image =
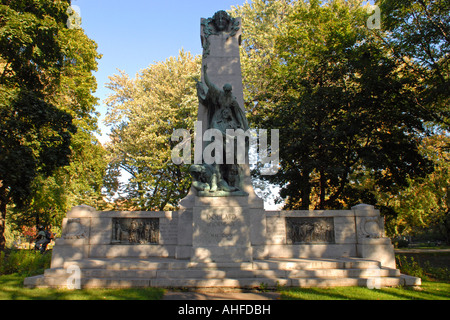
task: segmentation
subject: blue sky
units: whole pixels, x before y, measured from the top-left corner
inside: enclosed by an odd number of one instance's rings
[[[201,54],[200,31],[200,19],[211,17],[217,10],[229,10],[232,6],[243,5],[247,0],[127,0],[72,0],[72,5],[79,7],[82,20],[82,27],[87,35],[98,43],[98,52],[104,56],[99,61],[98,70],[95,74],[97,80],[98,88],[95,94],[100,100],[100,105],[96,108],[102,114],[99,124],[103,135],[101,142],[106,138],[107,129],[102,122],[107,109],[102,101],[111,93],[104,85],[109,81],[107,77],[118,73],[117,69],[122,70],[134,78],[136,73],[145,68],[156,61],[162,61],[171,56],[177,56],[180,49],[196,54]]]

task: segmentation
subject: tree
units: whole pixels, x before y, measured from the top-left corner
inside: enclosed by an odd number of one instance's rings
[[[450,125],[449,115],[450,111],[449,107],[450,67],[450,5],[448,1],[434,0],[407,0],[393,1],[382,0],[375,2],[379,5],[382,16],[384,32],[375,32],[386,48],[398,62],[405,65],[409,73],[413,74],[417,80],[416,85],[417,95],[421,97],[420,103],[434,113],[436,124],[448,129]]]
[[[73,136],[70,147],[71,153],[68,165],[56,169],[51,176],[38,175],[33,181],[31,186],[32,194],[26,206],[19,207],[13,207],[8,210],[7,220],[9,224],[19,231],[25,226],[51,225],[55,227],[61,226],[61,223],[67,212],[74,206],[83,204],[95,207],[100,210],[104,205],[102,192],[103,182],[107,164],[106,150],[97,140],[92,134],[80,130]]]
[[[31,194],[33,180],[40,174],[47,176],[56,168],[67,164],[70,151],[70,143],[71,135],[76,129],[73,125],[71,116],[40,99],[31,93],[18,93],[9,97],[3,88],[0,106],[1,129],[0,142],[0,209],[1,213],[0,234],[0,247],[4,246],[3,237],[7,205],[12,202],[19,207],[24,207]]]
[[[174,129],[187,129],[192,131],[197,111],[198,103],[196,91],[196,81],[200,76],[200,57],[194,57],[189,53],[181,50],[178,57],[170,57],[166,61],[154,63],[137,75],[135,79],[131,79],[124,73],[110,77],[111,81],[107,86],[115,92],[106,100],[109,107],[106,123],[111,126],[111,143],[107,146],[111,160],[108,172],[111,183],[119,176],[122,169],[132,177],[125,185],[115,184],[122,196],[116,202],[121,204],[121,209],[160,210],[177,206],[178,200],[186,195],[191,182],[187,167],[174,164],[171,158],[171,151],[177,143],[170,140]],[[114,193],[116,189],[112,188],[110,192]]]
[[[38,175],[32,185],[32,196],[26,207],[12,210],[9,221],[14,222],[19,228],[23,225],[39,224],[56,226],[61,225],[62,219],[70,208],[81,203],[97,207],[102,206],[102,186],[107,164],[106,151],[98,141],[94,134],[98,129],[97,124],[98,114],[95,110],[98,100],[93,94],[98,86],[92,72],[97,70],[97,60],[102,57],[97,52],[97,45],[93,40],[89,39],[81,28],[60,28],[58,32],[58,43],[63,54],[63,61],[60,68],[58,84],[46,98],[51,103],[72,116],[73,124],[77,127],[77,131],[72,137],[70,147],[70,153],[68,164],[55,170],[51,176]]]
[[[252,120],[259,127],[280,129],[280,170],[278,174],[267,178],[282,187],[281,196],[287,199],[286,208],[336,208],[353,204],[348,201],[353,192],[351,177],[357,172],[370,172],[375,182],[385,192],[395,192],[406,186],[409,177],[424,176],[430,169],[430,162],[418,150],[421,138],[428,133],[422,121],[432,121],[432,115],[419,104],[413,88],[415,79],[404,72],[402,66],[395,62],[366,28],[367,12],[358,1],[331,1],[323,4],[319,1],[299,2],[292,3],[292,10],[281,22],[275,41],[270,63],[262,73],[255,68],[253,78],[265,78],[258,83],[266,81],[265,90],[255,86],[259,99],[252,109]],[[274,1],[267,1],[267,6],[260,7],[263,11],[273,5]],[[253,42],[244,39],[243,44]],[[256,16],[266,15],[260,12]]]
[[[450,191],[448,183],[450,180],[450,159],[449,148],[450,138],[446,135],[433,135],[424,140],[420,148],[421,153],[425,154],[434,162],[434,171],[430,174],[423,178],[419,178],[409,181],[408,187],[396,194],[379,194],[377,201],[386,207],[392,208],[396,213],[395,219],[389,220],[388,229],[393,236],[419,235],[427,231],[432,231],[443,240],[450,244]]]
[[[254,102],[258,102],[258,108],[266,103],[266,93],[268,89],[276,90],[267,86],[274,84],[270,82],[270,76],[273,66],[278,62],[278,56],[275,47],[277,34],[286,32],[287,23],[287,19],[293,11],[296,6],[304,4],[302,2],[287,0],[255,0],[250,3],[247,2],[241,6],[231,7],[230,14],[235,17],[242,17],[242,26],[243,30],[242,43],[240,47],[245,106],[249,117],[251,118],[253,114],[253,110],[256,106]]]
[[[86,37],[83,30],[67,29],[67,11],[70,1],[30,0],[13,1],[3,0],[0,4],[0,133],[0,249],[4,246],[4,228],[8,204],[23,213],[30,212],[29,203],[37,204],[43,199],[39,194],[39,182],[48,183],[47,179],[59,168],[69,164],[71,160],[71,150],[74,146],[72,139],[78,128],[79,139],[85,134],[91,135],[96,126],[96,119],[93,113],[96,100],[92,95],[96,86],[95,79],[91,73],[96,67],[96,60],[100,57],[97,53],[95,43]]]

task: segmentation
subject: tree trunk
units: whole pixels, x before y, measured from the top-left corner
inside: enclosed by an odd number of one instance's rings
[[[319,176],[320,182],[320,189],[319,202],[318,209],[320,210],[324,210],[325,208],[325,202],[326,184],[326,178],[324,169],[320,169],[320,174],[319,172],[320,178]]]
[[[0,187],[0,251],[2,251],[5,249],[6,245],[5,231],[6,229],[6,217],[7,197],[7,192],[5,188],[4,187]]]
[[[305,172],[303,175],[302,180],[303,180],[302,184],[301,193],[301,205],[300,209],[303,210],[309,210],[310,203],[311,185],[309,180],[310,176],[310,172]]]
[[[0,251],[2,251],[4,250],[6,246],[5,231],[6,224],[6,220],[4,217],[3,211],[1,214],[0,221]]]

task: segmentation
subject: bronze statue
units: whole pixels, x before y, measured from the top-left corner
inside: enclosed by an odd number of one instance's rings
[[[236,139],[236,137],[230,137],[227,133],[227,129],[237,130],[242,128],[242,132],[248,131],[249,127],[244,111],[240,108],[235,96],[232,93],[232,86],[229,84],[225,84],[222,90],[210,81],[207,72],[208,67],[205,63],[203,70],[205,83],[197,82],[197,89],[199,101],[206,107],[208,114],[207,129],[216,129],[221,132],[224,140],[223,146],[225,147],[228,139]],[[208,196],[215,196],[238,195],[246,195],[248,194],[240,190],[241,180],[241,171],[236,161],[236,151],[234,155],[233,163],[218,164],[216,163],[210,165],[206,164],[191,166],[190,171],[193,178],[193,186],[200,192],[199,195]],[[234,146],[238,145],[234,142]],[[221,151],[225,153],[225,149]]]

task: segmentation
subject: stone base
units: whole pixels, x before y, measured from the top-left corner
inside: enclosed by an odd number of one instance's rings
[[[245,198],[230,197],[222,198],[204,198],[198,197],[193,210],[193,221],[192,250],[191,261],[218,262],[234,261],[237,262],[252,261],[252,249],[250,239],[250,218],[248,204]]]
[[[267,287],[286,286],[339,286],[356,285],[377,287],[403,285],[420,285],[420,279],[402,275],[396,270],[393,247],[389,239],[384,236],[383,221],[378,211],[371,206],[363,205],[355,206],[351,210],[299,211],[264,211],[262,201],[248,197],[194,197],[184,200],[180,210],[175,212],[97,212],[94,208],[83,206],[74,207],[64,220],[62,238],[56,240],[52,258],[51,269],[46,270],[44,275],[25,279],[25,286],[44,286],[55,287],[66,286],[73,266],[81,268],[81,287],[140,287],[144,286],[171,287],[240,287],[251,288],[261,286]]]
[[[69,272],[75,266],[80,269],[79,288],[118,288],[141,287],[186,288],[192,289],[219,288],[276,289],[281,286],[290,287],[322,287],[345,286],[365,286],[371,288],[379,288],[388,286],[411,285],[420,285],[420,279],[402,275],[397,269],[384,268],[376,261],[354,258],[330,259],[279,259],[257,260],[250,262],[218,262],[212,263],[181,260],[167,258],[137,259],[133,258],[123,259],[88,259],[65,263],[62,268],[54,268],[46,270],[44,275],[26,278],[24,283],[25,287],[67,287],[74,284],[73,274]]]

